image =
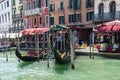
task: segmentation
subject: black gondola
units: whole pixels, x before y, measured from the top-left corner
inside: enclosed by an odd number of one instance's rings
[[[71,58],[69,52],[65,51],[59,52],[59,50],[54,49],[54,51],[53,51],[56,63],[61,64],[65,64],[70,63],[71,59],[69,58]]]
[[[18,58],[23,61],[29,62],[30,61],[36,61],[44,58],[43,57],[42,55],[39,55],[39,57],[37,56],[27,56],[29,55],[22,56],[22,53],[21,55],[20,50],[19,52],[17,48],[15,52],[15,53]]]
[[[54,43],[56,44],[52,47],[54,47],[52,52],[53,52],[55,60],[56,63],[59,64],[66,64],[71,62],[70,50],[70,46],[69,42],[70,42],[69,38],[70,38],[69,32],[70,28],[62,25],[56,25],[50,28],[50,29],[54,36],[53,37],[53,43]],[[54,38],[55,36],[55,40]]]

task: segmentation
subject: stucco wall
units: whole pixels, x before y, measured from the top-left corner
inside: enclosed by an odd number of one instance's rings
[[[0,28],[3,32],[4,31],[8,32],[8,28],[11,27],[12,27],[12,13],[11,0],[9,0],[9,5],[10,6],[5,8],[4,6],[6,1],[8,1],[8,0],[4,0],[4,1],[0,3],[0,16],[4,15],[4,24],[1,17],[1,21],[2,21],[0,24]],[[10,22],[8,19],[8,11],[10,14]],[[7,16],[7,21],[5,21],[5,13]],[[2,3],[3,5],[3,10],[1,7]],[[6,3],[6,5],[7,5],[7,4]]]
[[[100,3],[103,3],[104,5],[104,13],[108,13],[109,11],[109,6],[110,2],[115,1],[116,3],[116,11],[120,11],[120,0],[95,0],[94,5],[94,14],[98,14],[98,7]]]

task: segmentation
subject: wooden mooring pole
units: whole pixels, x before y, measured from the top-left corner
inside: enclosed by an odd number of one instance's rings
[[[74,60],[75,54],[74,41],[74,36],[72,30],[69,31],[70,35],[70,44],[71,56],[71,68],[74,69],[75,69]]]

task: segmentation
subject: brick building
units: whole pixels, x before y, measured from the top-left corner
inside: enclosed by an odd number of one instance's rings
[[[92,21],[94,5],[94,0],[49,0],[49,4],[50,16],[50,25],[55,25],[57,24],[64,25],[76,28],[79,28],[80,30],[78,32],[79,35],[82,40],[88,40],[89,38],[89,36],[92,30],[93,25]]]
[[[48,4],[48,0],[23,0],[23,14],[24,24],[25,28],[29,28],[44,27],[49,27],[49,13]]]

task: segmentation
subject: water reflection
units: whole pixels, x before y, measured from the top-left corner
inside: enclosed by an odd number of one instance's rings
[[[70,69],[70,64],[61,65],[57,64],[55,66],[54,64],[54,69],[56,73],[61,74],[63,74]]]
[[[20,62],[18,66],[18,67],[23,68],[30,65],[31,64],[35,62]]]

